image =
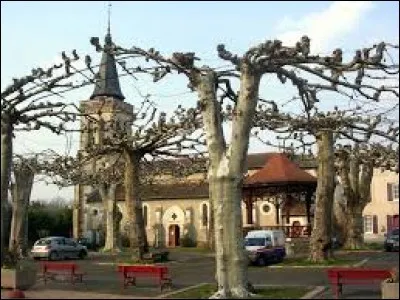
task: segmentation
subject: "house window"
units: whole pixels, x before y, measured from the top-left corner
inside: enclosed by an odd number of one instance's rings
[[[208,223],[208,207],[206,203],[203,203],[202,206],[202,226],[206,227]]]
[[[370,233],[377,234],[378,232],[378,222],[377,215],[366,215],[368,216],[364,216],[364,233]]]
[[[373,216],[365,216],[364,219],[364,233],[373,233]]]
[[[397,183],[388,183],[387,186],[387,197],[388,201],[399,201],[399,184]]]
[[[394,201],[398,201],[399,199],[399,185],[397,184],[393,184],[392,187],[392,191],[393,199]]]

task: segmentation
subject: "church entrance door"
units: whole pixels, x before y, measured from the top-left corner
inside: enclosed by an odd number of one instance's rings
[[[168,229],[169,235],[169,239],[168,246],[171,247],[176,247],[180,245],[180,229],[178,225],[174,224],[173,224],[169,226],[169,231]]]

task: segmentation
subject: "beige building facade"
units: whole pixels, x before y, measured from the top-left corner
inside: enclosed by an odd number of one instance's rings
[[[364,226],[364,237],[366,241],[375,241],[379,242],[384,240],[386,233],[392,229],[399,226],[399,175],[390,171],[382,171],[375,168],[371,186],[371,202],[367,204],[363,212]]]

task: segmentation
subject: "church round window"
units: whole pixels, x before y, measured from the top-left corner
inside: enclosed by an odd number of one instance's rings
[[[262,203],[261,210],[264,214],[268,214],[271,210],[271,208],[269,204],[268,203],[264,203],[263,205]]]

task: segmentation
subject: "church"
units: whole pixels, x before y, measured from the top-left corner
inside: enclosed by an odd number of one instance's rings
[[[306,156],[288,156],[282,153],[254,153],[248,155],[247,166],[248,171],[244,182],[242,207],[243,225],[244,231],[251,228],[284,229],[287,237],[301,237],[306,238],[310,235],[313,215],[314,194],[316,186],[316,161]],[[143,187],[143,216],[149,245],[161,247],[196,246],[201,247],[207,245],[209,238],[210,216],[210,206],[208,184],[204,173],[191,175],[184,182],[172,180]],[[81,109],[85,112],[94,116],[101,109],[102,117],[105,121],[114,120],[125,122],[133,117],[133,106],[125,101],[120,85],[114,56],[103,50],[99,72],[99,79],[90,98],[80,103]],[[101,246],[104,236],[103,206],[98,192],[91,186],[77,185],[74,192],[73,227],[74,238],[88,237]],[[96,127],[89,120],[83,120],[81,126],[89,129],[82,132],[80,138],[80,150],[82,151],[91,143],[98,143],[100,138]],[[122,237],[126,236],[125,231],[126,218],[123,186],[118,186],[116,194],[117,204],[122,216],[120,228]],[[377,172],[375,182],[391,184],[391,189],[397,188],[397,192],[394,196],[398,200],[398,177],[392,174],[380,176]],[[385,212],[379,212],[379,221],[385,229],[380,234],[389,229],[383,219],[387,216],[398,220],[398,210],[389,206]],[[109,28],[105,38],[105,49],[113,44]],[[380,187],[373,187],[372,203],[374,201],[375,189]],[[374,237],[379,239],[379,232]]]

